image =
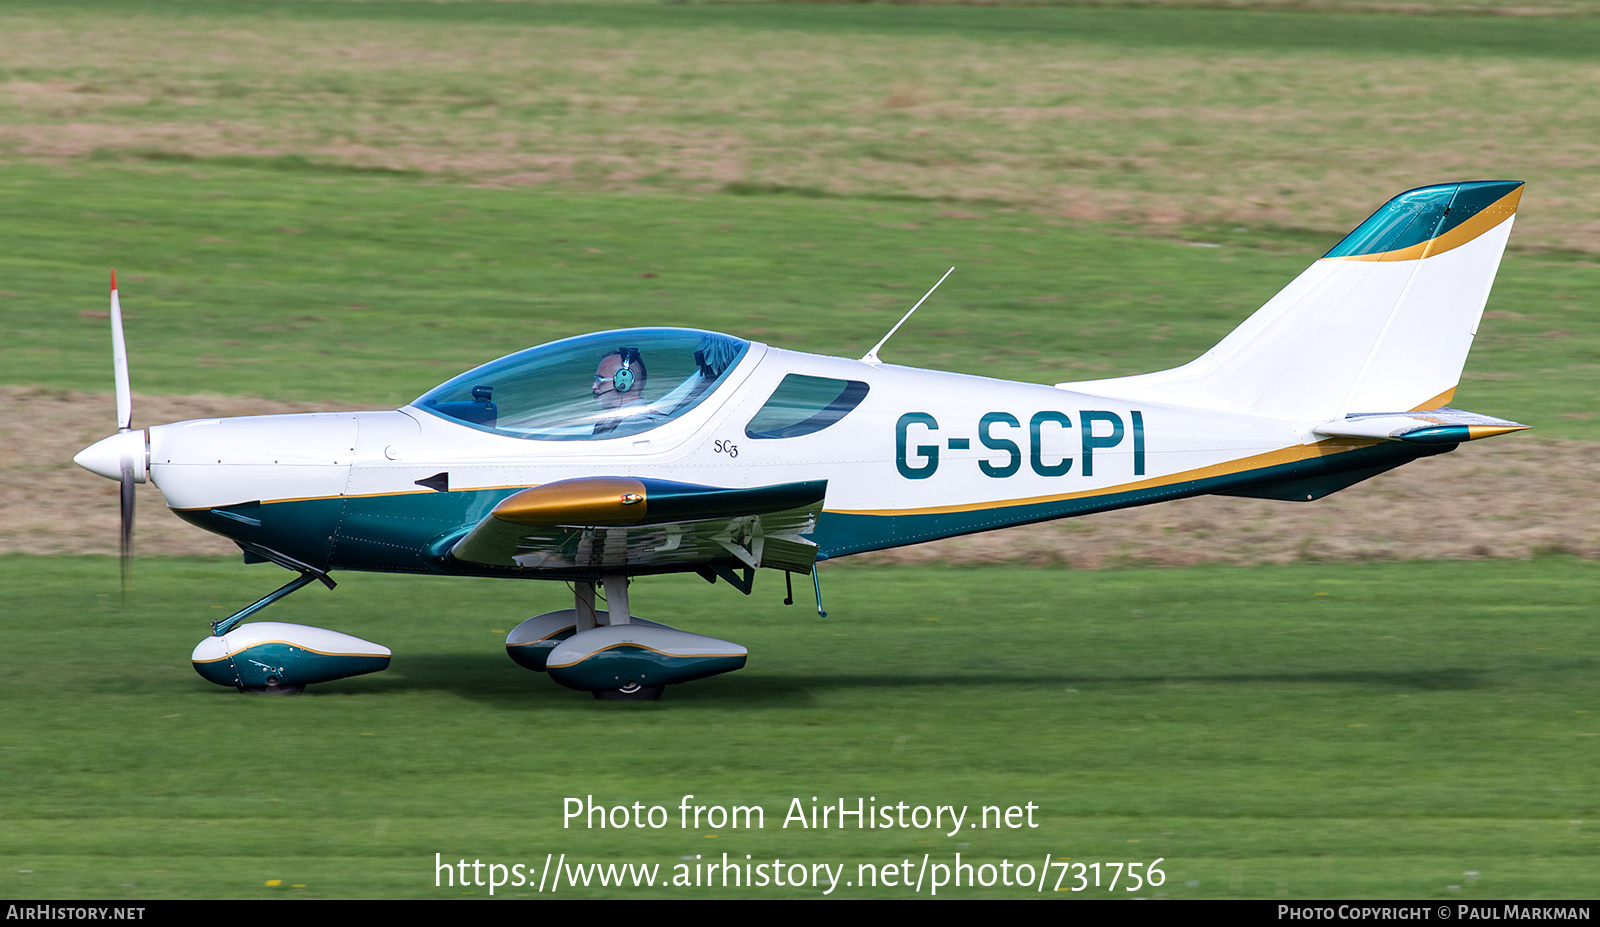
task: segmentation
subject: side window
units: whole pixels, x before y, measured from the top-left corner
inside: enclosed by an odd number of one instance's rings
[[[827,428],[841,419],[856,407],[867,395],[869,388],[865,382],[790,374],[784,378],[772,395],[746,426],[745,433],[751,439],[775,439],[805,436]]]

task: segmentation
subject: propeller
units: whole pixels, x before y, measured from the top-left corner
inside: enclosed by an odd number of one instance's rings
[[[114,267],[110,279],[110,318],[112,330],[114,375],[117,409],[118,435],[126,435],[132,431],[131,393],[122,318]],[[122,594],[126,595],[130,577],[135,506],[135,491],[134,464],[132,450],[124,438],[119,464],[120,490],[120,569]]]
[[[122,589],[125,596],[130,577],[134,518],[135,484],[147,481],[147,443],[143,431],[135,431],[132,426],[131,396],[123,324],[114,269],[111,274],[110,305],[118,432],[81,451],[74,459],[77,464],[102,476],[120,481],[120,553]]]

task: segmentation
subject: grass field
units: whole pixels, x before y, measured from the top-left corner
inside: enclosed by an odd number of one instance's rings
[[[273,568],[202,556],[141,558],[127,608],[117,606],[115,562],[103,557],[0,555],[0,894],[9,897],[435,897],[433,855],[543,866],[546,852],[578,861],[675,865],[695,856],[857,863],[1165,860],[1166,883],[1125,897],[1580,898],[1595,896],[1595,566],[1596,520],[1600,334],[1597,312],[1600,17],[1572,2],[1114,3],[1008,8],[858,4],[593,4],[16,0],[0,17],[0,551],[89,549],[76,540],[113,516],[115,487],[38,450],[113,414],[106,344],[105,270],[117,266],[127,318],[137,424],[262,406],[392,407],[484,359],[573,333],[637,324],[702,326],[816,353],[858,356],[952,263],[959,270],[883,354],[891,361],[1044,383],[1178,365],[1206,349],[1394,192],[1443,179],[1516,176],[1530,187],[1456,403],[1537,427],[1306,507],[1214,498],[1127,536],[1091,518],[916,565],[834,562],[823,569],[826,620],[764,581],[750,600],[696,579],[646,579],[634,595],[640,614],[749,645],[747,670],[673,690],[656,705],[602,705],[516,667],[500,651],[515,620],[569,603],[563,586],[352,575],[276,604],[268,618],[338,628],[394,647],[393,669],[281,700],[239,698],[201,681],[185,663],[207,624],[282,581]],[[1039,807],[1040,827],[945,836],[932,830],[807,833],[779,826],[791,797]],[[762,832],[562,830],[563,797],[672,807],[686,795],[767,810]],[[1080,565],[1199,562],[1217,554],[1252,566],[1146,570],[948,566],[966,558]],[[663,889],[588,889],[587,896],[647,897]],[[951,897],[1022,897],[998,886]],[[1360,526],[1333,543],[1329,520]]]
[[[727,5],[344,2],[145,2],[86,0],[65,10],[9,4],[0,44],[6,106],[0,110],[0,151],[31,159],[286,158],[543,188],[712,192],[732,184],[842,194],[1001,202],[1072,218],[1125,220],[1155,227],[1198,224],[1290,226],[1341,235],[1395,192],[1450,176],[1510,177],[1530,182],[1517,241],[1546,249],[1600,251],[1600,196],[1589,179],[1600,150],[1600,115],[1590,103],[1600,69],[1600,18],[1357,15],[1215,10],[930,7],[829,4]]]
[[[15,897],[252,897],[273,891],[313,897],[457,895],[433,886],[433,856],[542,864],[547,851],[579,861],[675,864],[694,853],[843,864],[969,860],[1166,861],[1167,884],[1126,897],[1593,897],[1597,852],[1592,764],[1600,714],[1592,562],[1544,561],[1146,571],[861,569],[838,563],[824,570],[826,620],[801,604],[785,610],[779,585],[766,581],[749,600],[696,579],[646,579],[634,594],[647,615],[749,644],[747,670],[673,690],[649,706],[601,704],[515,666],[500,652],[507,621],[562,602],[554,586],[350,575],[335,592],[309,591],[275,606],[276,619],[324,623],[389,643],[398,653],[388,673],[329,684],[299,699],[253,699],[223,694],[184,665],[203,618],[235,607],[242,567],[221,561],[142,562],[129,610],[114,609],[112,560],[0,557],[0,627],[7,641],[0,788],[0,894]],[[805,832],[780,826],[792,798],[1039,807],[1036,828],[935,833],[931,829]],[[562,799],[592,795],[599,803],[677,806],[685,793],[706,804],[762,805],[765,829],[563,830]],[[951,896],[1024,897],[999,887]]]

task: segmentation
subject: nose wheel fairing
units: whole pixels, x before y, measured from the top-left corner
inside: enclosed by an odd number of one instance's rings
[[[297,569],[301,575],[223,620],[212,623],[212,635],[198,643],[192,654],[192,663],[198,674],[212,683],[257,693],[298,694],[308,685],[387,669],[392,651],[385,647],[350,635],[315,627],[281,622],[240,623],[260,610],[318,580],[331,589],[336,585],[327,574],[305,565],[290,562],[278,551],[259,551],[287,568]]]
[[[286,689],[381,671],[388,667],[392,653],[388,648],[353,636],[315,627],[279,622],[259,622],[241,625],[225,634],[204,639],[196,647],[191,658],[197,673],[212,683],[244,689]]]

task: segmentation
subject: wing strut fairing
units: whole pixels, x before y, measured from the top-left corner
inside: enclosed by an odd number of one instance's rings
[[[806,537],[814,528],[825,497],[827,481],[811,481],[750,488],[725,488],[632,477],[588,477],[541,485],[507,497],[450,549],[450,557],[471,563],[533,570],[617,573],[691,571],[720,564],[810,572],[818,547]]]

